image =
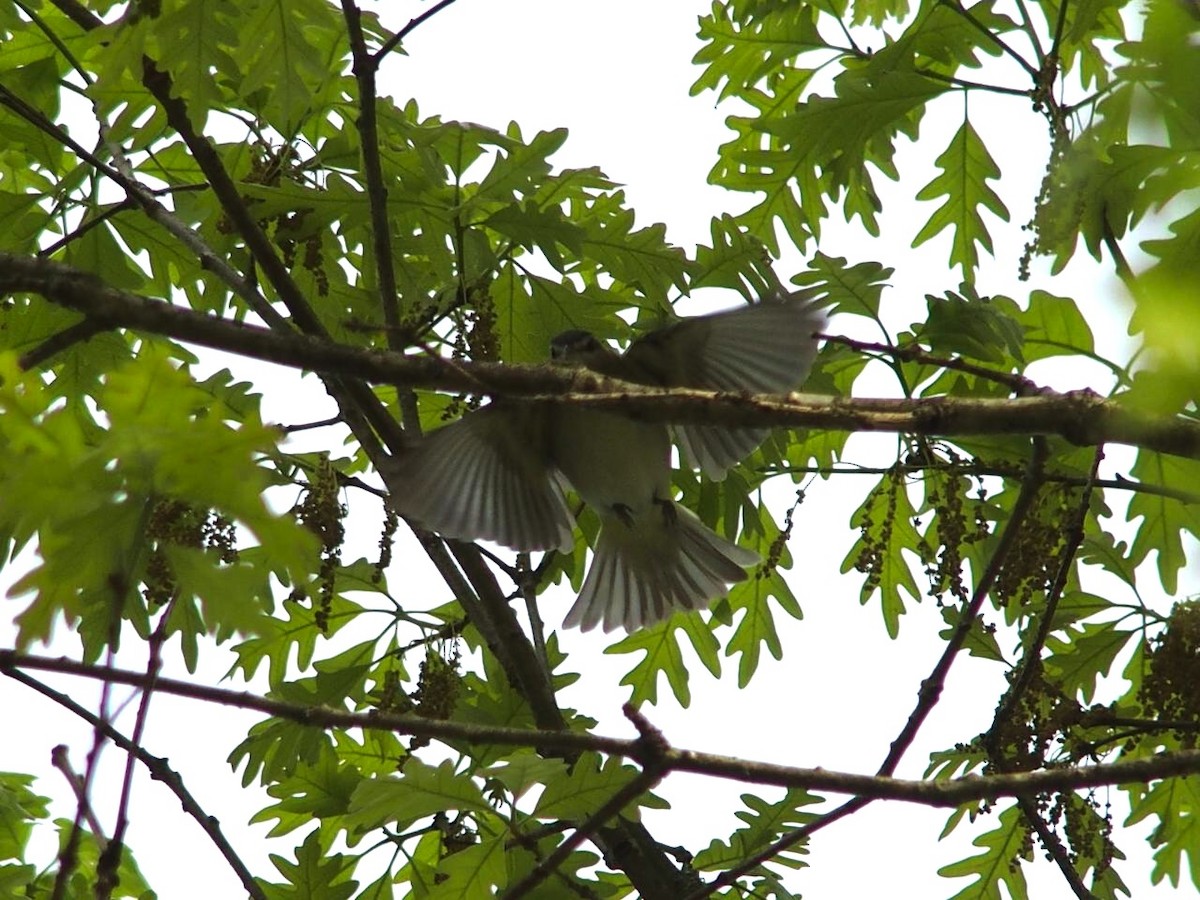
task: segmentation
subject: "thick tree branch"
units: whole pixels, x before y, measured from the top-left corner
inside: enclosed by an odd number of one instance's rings
[[[1142,758],[1078,767],[924,781],[777,765],[664,746],[649,749],[644,739],[625,740],[575,732],[506,728],[377,712],[355,713],[324,707],[308,707],[235,691],[160,677],[154,682],[154,691],[246,709],[317,728],[368,728],[436,739],[530,747],[547,746],[564,753],[594,751],[629,758],[649,767],[659,764],[664,772],[689,772],[745,782],[908,802],[937,807],[951,807],[984,800],[1122,784],[1145,783],[1158,779],[1200,774],[1200,750],[1165,752]],[[140,672],[0,650],[0,672],[6,674],[29,670],[51,671],[145,688],[148,676]]]
[[[0,253],[0,292],[33,292],[113,327],[129,328],[288,366],[371,381],[405,384],[414,388],[533,398],[610,410],[651,419],[681,422],[699,421],[730,426],[790,426],[852,431],[878,431],[947,436],[971,434],[1013,434],[1058,436],[1078,446],[1120,443],[1190,458],[1200,458],[1200,422],[1189,418],[1148,415],[1102,399],[1088,390],[999,400],[979,398],[937,397],[912,400],[823,397],[796,394],[786,397],[719,394],[707,391],[653,389],[548,366],[514,366],[492,363],[449,361],[348,346],[312,336],[278,334],[264,328],[233,322],[111,288],[89,273],[44,260]]]
[[[470,588],[455,593],[515,689],[526,698],[539,728],[558,731],[566,727],[547,672],[520,626],[477,546],[455,541],[447,544]],[[389,349],[402,352],[400,303],[391,247],[391,227],[387,211],[388,186],[384,177],[378,142],[376,75],[382,55],[373,57],[367,47],[358,6],[351,0],[342,0],[359,96],[358,128],[371,218],[375,266]],[[641,824],[624,821],[608,826],[609,815],[589,830],[577,832],[580,841],[592,836],[608,858],[621,867],[645,896],[671,896],[678,874]],[[406,433],[419,433],[419,422],[411,387],[393,380],[403,414]],[[437,552],[432,545],[436,538],[422,535],[422,542],[435,562],[445,558],[445,551]],[[622,847],[638,850],[620,862],[614,862]],[[445,6],[445,2],[427,13],[426,18]],[[417,24],[414,20],[404,34]]]
[[[489,643],[489,648],[499,661],[514,687],[526,698],[539,729],[560,734],[567,726],[557,703],[549,677],[531,643],[522,631],[492,574],[475,545],[452,541],[447,543],[475,592],[470,604],[463,606]],[[591,837],[602,851],[608,864],[625,872],[645,898],[673,898],[679,895],[681,875],[662,851],[643,824],[619,818],[612,825],[608,824],[611,815],[592,820],[589,827],[579,829],[579,841]],[[544,755],[556,755],[570,762],[580,751],[556,746],[551,742],[540,740],[530,744]],[[624,807],[623,803],[613,811],[613,815]]]
[[[1005,385],[1017,396],[1037,395],[1046,391],[1024,376],[972,363],[966,360],[935,355],[926,351],[918,344],[896,345],[862,341],[836,335],[820,334],[826,341],[839,344],[859,353],[870,353],[888,356],[896,360],[921,362],[937,368],[959,371]]]

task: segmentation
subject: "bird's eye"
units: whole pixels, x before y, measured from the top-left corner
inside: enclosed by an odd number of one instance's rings
[[[558,335],[552,340],[550,348],[551,359],[557,361],[570,361],[584,354],[591,353],[598,349],[599,344],[595,337],[586,332],[578,330],[571,330]]]

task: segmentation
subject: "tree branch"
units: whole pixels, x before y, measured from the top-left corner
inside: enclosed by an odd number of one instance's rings
[[[85,318],[53,334],[37,346],[21,355],[17,364],[24,370],[29,370],[39,366],[73,346],[86,342],[97,334],[109,330],[107,326],[93,319]]]
[[[1039,486],[1046,454],[1045,441],[1035,438],[1033,451],[1018,498],[984,572],[980,575],[971,599],[960,613],[957,625],[932,672],[920,685],[917,703],[900,733],[894,740],[876,777],[890,777],[940,697],[949,670],[964,645],[974,623],[1031,508]],[[722,887],[727,886],[780,853],[799,843],[816,831],[860,809],[876,799],[877,795],[863,792],[814,822],[783,834],[767,848],[735,867],[726,871],[691,897],[703,897]]]
[[[279,334],[264,328],[226,320],[109,287],[94,275],[50,261],[0,252],[0,292],[32,292],[114,327],[124,327],[283,365],[369,381],[402,383],[414,388],[533,398],[548,402],[568,403],[661,421],[710,423],[728,426],[793,426],[833,430],[898,432],[927,435],[1012,434],[1056,436],[1080,446],[1121,443],[1189,458],[1200,458],[1200,422],[1190,418],[1149,415],[1106,400],[1087,390],[1005,399],[942,396],[914,400],[724,394],[698,390],[647,388],[564,368],[443,360],[344,345],[310,335]]]
[[[441,0],[427,10],[410,20],[404,28],[387,40],[376,53],[376,58],[381,58],[392,52],[410,34],[419,26],[455,2],[455,0]]]
[[[767,475],[785,474],[854,475],[878,476],[889,473],[896,465],[905,473],[917,473],[932,470],[971,477],[996,476],[1003,478],[1020,477],[1020,471],[1010,466],[995,465],[974,461],[958,463],[940,460],[936,462],[900,462],[887,467],[857,465],[844,461],[839,465],[815,466],[793,466],[784,464],[762,467],[756,470]],[[1151,482],[1133,480],[1117,474],[1112,480],[1049,472],[1043,474],[1044,482],[1077,487],[1088,486],[1165,497],[1186,504],[1200,504],[1200,493]]]
[[[75,798],[77,804],[83,811],[83,816],[102,852],[108,843],[103,826],[91,805],[84,779],[72,768],[68,755],[68,747],[60,744],[51,749],[51,764],[62,772]]]
[[[1015,61],[1019,65],[1036,81],[1038,74],[1038,69],[1034,67],[993,31],[983,24],[971,11],[955,0],[937,0],[940,4],[961,16],[975,28],[983,38],[992,42],[1006,55]]]
[[[361,12],[354,0],[342,0],[341,4],[352,55],[352,70],[359,90],[357,128],[360,138],[361,155],[366,185],[379,299],[386,327],[386,337],[390,350],[401,350],[399,301],[391,242],[391,227],[387,209],[388,189],[384,178],[379,150],[376,78],[379,62],[368,50],[361,22]]]
[[[154,682],[155,691],[259,712],[316,728],[367,728],[435,739],[529,747],[547,746],[564,753],[594,751],[631,759],[647,767],[659,762],[664,772],[689,772],[745,782],[907,802],[936,807],[947,807],[1010,796],[1034,796],[1044,792],[1069,791],[1117,784],[1144,783],[1163,778],[1200,774],[1200,750],[1175,751],[1111,763],[1014,773],[963,776],[957,778],[921,781],[779,765],[663,746],[650,749],[644,739],[625,740],[576,732],[506,728],[380,712],[353,713],[327,707],[311,707],[268,699],[252,694],[159,677]],[[16,676],[23,670],[51,671],[145,688],[148,676],[140,672],[0,650],[0,673]]]
[[[4,674],[27,686],[57,703],[102,732],[107,739],[134,756],[147,768],[153,779],[162,783],[179,799],[183,810],[195,820],[237,875],[248,895],[254,900],[265,900],[265,896],[247,867],[222,832],[218,819],[203,808],[186,788],[180,775],[169,767],[167,760],[153,756],[113,727],[64,694],[51,688],[17,668],[3,667]]]
[[[939,698],[950,668],[965,644],[970,631],[1020,534],[1042,484],[1042,473],[1047,454],[1046,442],[1035,439],[1033,451],[1018,496],[989,561],[975,586],[971,600],[960,613],[956,627],[931,675],[921,685],[918,703],[901,733],[893,743],[890,751],[879,771],[889,775],[895,770],[921,725]]]
[[[1024,697],[1035,677],[1041,673],[1042,651],[1053,627],[1057,607],[1068,580],[1074,570],[1075,557],[1084,538],[1085,528],[1094,483],[1103,455],[1102,447],[1095,452],[1088,482],[1083,489],[1069,528],[1053,582],[1047,589],[1045,605],[1033,618],[1037,625],[1032,639],[1027,644],[1009,689],[998,706],[992,725],[982,741],[991,765],[999,772],[1008,771],[1012,766],[1002,735],[1010,720],[1017,712]],[[1017,802],[1025,819],[1038,835],[1043,847],[1058,867],[1077,898],[1084,900],[1095,897],[1086,887],[1067,850],[1051,826],[1042,815],[1033,797],[1020,797]]]

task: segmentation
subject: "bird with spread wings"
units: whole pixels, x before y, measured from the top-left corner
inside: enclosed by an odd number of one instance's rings
[[[591,564],[577,600],[564,621],[569,626],[636,629],[659,622],[677,611],[702,608],[747,576],[746,569],[758,563],[759,555],[718,535],[674,499],[671,488],[671,444],[673,436],[686,463],[716,481],[763,442],[768,430],[691,423],[668,425],[568,404],[496,401],[423,438],[394,462],[393,503],[410,520],[450,538],[493,541],[516,550],[571,550],[576,523],[562,492],[564,482],[598,513],[601,523]],[[621,354],[586,331],[565,331],[551,342],[552,359],[561,364],[583,366],[599,374],[647,386],[695,388],[738,393],[785,393],[797,389],[810,372],[825,316],[818,306],[794,297],[772,298],[724,312],[682,319],[637,338]]]

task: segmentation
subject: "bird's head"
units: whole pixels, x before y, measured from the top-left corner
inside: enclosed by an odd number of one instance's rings
[[[551,340],[550,346],[551,360],[557,364],[586,367],[598,371],[604,371],[606,360],[611,360],[616,354],[606,345],[589,332],[582,330],[575,329],[561,332]]]

